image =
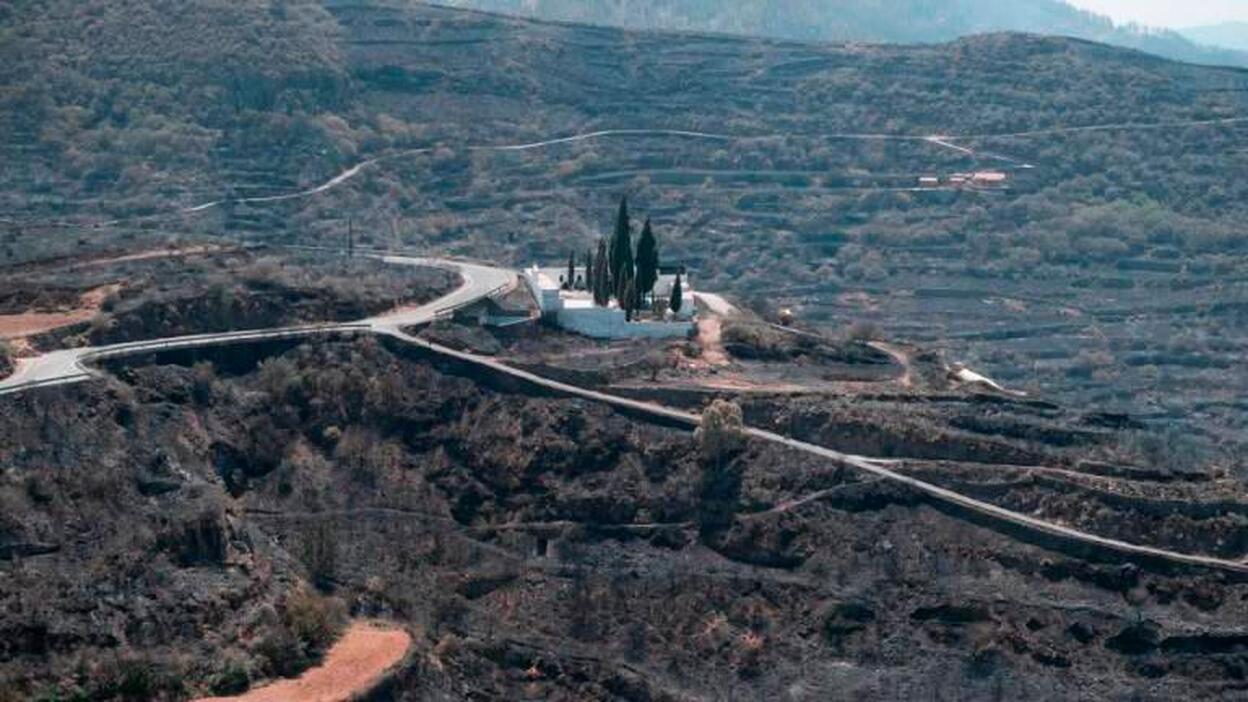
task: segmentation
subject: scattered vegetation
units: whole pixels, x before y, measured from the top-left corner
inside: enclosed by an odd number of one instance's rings
[[[720,466],[725,458],[740,450],[745,442],[744,425],[741,407],[733,402],[725,400],[715,400],[702,412],[702,420],[695,432],[695,439],[698,443],[703,459],[713,466]]]
[[[94,345],[174,336],[183,334],[272,327],[314,322],[349,321],[384,312],[400,305],[421,303],[444,293],[455,285],[454,274],[434,269],[387,265],[373,259],[349,259],[328,254],[279,252],[261,250],[197,254],[165,259],[126,261],[111,265],[93,266],[79,271],[37,270],[14,276],[13,284],[39,300],[58,290],[83,291],[111,284],[119,289],[104,300],[101,311],[88,323],[63,328],[35,338],[35,345],[45,348],[84,344]]]
[[[843,340],[821,337],[813,333],[782,330],[761,322],[745,318],[735,318],[724,322],[721,334],[725,349],[734,357],[744,360],[792,363],[796,362],[865,364],[872,365],[886,364],[890,362],[887,356],[862,342],[880,337],[878,330],[864,336],[860,325],[849,327]]]
[[[1197,417],[1218,440],[1243,434],[1244,420],[1228,408],[1246,391],[1226,369],[1242,365],[1243,293],[1235,283],[1248,265],[1241,224],[1248,210],[1248,185],[1241,176],[1243,123],[1160,129],[1133,127],[1232,117],[1248,112],[1241,72],[1182,64],[1069,39],[995,34],[915,47],[781,43],[686,35],[678,42],[653,35],[530,23],[421,5],[333,4],[292,1],[267,9],[201,0],[178,12],[157,12],[136,1],[100,8],[89,2],[14,6],[2,21],[14,30],[2,72],[6,146],[16,155],[0,186],[11,220],[0,232],[0,260],[14,262],[159,238],[168,230],[225,238],[341,245],[354,229],[360,244],[439,249],[521,265],[588,249],[613,223],[602,216],[624,196],[652,217],[664,258],[685,261],[698,286],[793,309],[804,322],[840,328],[858,320],[878,323],[893,337],[948,344],[949,356],[1014,387],[1126,413],[1179,402],[1165,422]],[[738,135],[730,141],[633,136],[495,153],[465,146],[527,142],[599,128],[621,95],[630,95],[630,126],[665,127]],[[275,194],[321,183],[365,158],[419,146],[432,152],[383,162],[315,197],[267,203],[232,203],[184,215],[171,210],[232,196]],[[1037,166],[1029,169],[919,141],[867,141],[830,138],[831,133],[1006,135],[1039,130],[1034,136],[964,139],[962,146]],[[909,192],[919,176],[1003,168],[1010,189]],[[220,35],[223,21],[262,28],[254,47]],[[1106,352],[1110,361],[1084,380],[1078,359],[1082,351]],[[119,219],[117,226],[74,230],[50,225]],[[1122,128],[1050,133],[1054,129],[1117,124]],[[142,166],[118,162],[116,153],[143,154]],[[470,43],[485,53],[471,56],[446,48]],[[135,36],[163,37],[155,48]],[[1143,320],[1123,309],[1152,310]]]
[[[238,660],[229,659],[223,664],[220,672],[211,679],[210,690],[213,695],[220,696],[229,696],[242,694],[250,688],[252,675],[246,664]]]
[[[992,366],[1044,375],[1043,359],[1080,396],[1073,411],[1041,400],[827,397],[714,404],[697,439],[586,403],[501,392],[490,384],[405,360],[377,340],[300,346],[260,365],[234,348],[193,366],[126,367],[115,382],[55,390],[1,406],[0,669],[29,696],[42,681],[74,680],[77,659],[98,660],[110,694],[159,690],[299,672],[333,639],[347,602],[430,626],[433,658],[406,681],[415,696],[584,698],[822,694],[965,697],[1111,696],[1133,688],[1179,697],[1197,680],[1216,696],[1243,678],[1242,634],[1218,624],[1245,620],[1243,584],[1195,573],[1145,571],[1011,538],[915,503],[913,495],[740,439],[742,420],[868,455],[913,459],[898,466],[1019,510],[1131,540],[1242,559],[1248,542],[1233,486],[1195,473],[1156,475],[1135,465],[1174,460],[1154,445],[1121,440],[1132,419],[1096,413],[1139,378],[1163,397],[1152,417],[1199,416],[1216,440],[1217,415],[1241,399],[1232,372],[1242,355],[1245,185],[1237,157],[1242,127],[1106,131],[974,140],[979,148],[1034,162],[1003,192],[903,192],[917,173],[974,169],[984,162],[924,141],[843,143],[828,132],[990,133],[1119,122],[1160,123],[1238,114],[1244,107],[1241,73],[1175,64],[1064,39],[995,36],[925,47],[812,46],[691,36],[683,40],[466,15],[423,5],[199,2],[175,10],[145,2],[18,4],[0,9],[3,146],[22,155],[0,178],[7,213],[0,253],[6,263],[127,242],[159,223],[204,235],[339,243],[354,216],[364,245],[399,243],[518,261],[583,250],[599,236],[600,213],[626,191],[662,227],[664,253],[691,261],[700,285],[776,301],[801,300],[813,321],[878,320],[943,339],[956,351],[993,349]],[[115,297],[88,339],[121,339],[188,328],[176,309],[223,324],[359,311],[280,265],[182,296],[176,269]],[[636,137],[493,155],[463,146],[547,138],[619,113],[620,94],[639,123],[747,134],[730,143]],[[364,156],[429,145],[429,158],[394,159],[316,198],[165,215],[161,207],[318,184]],[[791,362],[824,347],[750,327],[724,332],[744,352]],[[260,633],[239,671],[213,657],[220,645]],[[156,219],[93,230],[60,225],[150,215]],[[282,588],[307,574],[336,596]],[[1107,345],[1069,365],[1071,339]],[[124,645],[155,667],[107,658]],[[344,268],[342,296],[352,294],[362,270]],[[170,646],[186,652],[187,666],[164,664]],[[308,514],[350,525],[308,528]],[[1088,610],[1087,601],[1146,604]],[[1111,491],[1097,481],[1130,474]]]
[[[179,671],[168,670],[163,664],[147,659],[122,655],[106,658],[93,674],[87,697],[92,700],[151,700],[176,699],[185,695],[185,688]]]
[[[14,353],[11,345],[0,339],[0,378],[4,378],[13,372],[15,365]]]
[[[1248,65],[1248,53],[1221,50],[1191,42],[1179,32],[1116,24],[1108,17],[1053,0],[1021,0],[1006,6],[987,0],[967,0],[935,4],[914,0],[906,0],[885,5],[844,0],[797,0],[781,6],[756,4],[742,0],[636,0],[607,4],[588,4],[570,0],[448,0],[448,5],[558,20],[633,28],[726,33],[800,40],[929,43],[989,32],[1012,31],[1073,36],[1133,48],[1185,61]]]
[[[257,644],[257,652],[265,662],[265,673],[280,677],[294,677],[317,662],[345,627],[347,620],[347,614],[343,601],[323,596],[306,589],[296,589],[288,595],[283,604],[279,621],[273,624]]]
[[[846,659],[864,668],[885,661],[908,698],[938,686],[946,697],[990,691],[997,673],[1003,687],[1046,694],[1079,686],[1165,685],[1167,690],[1234,685],[1237,651],[1217,642],[1217,622],[1242,619],[1242,586],[1194,574],[1146,571],[1088,560],[1058,547],[1041,548],[928,508],[908,493],[812,458],[742,437],[744,422],[866,455],[909,457],[894,467],[992,501],[1119,538],[1239,559],[1248,550],[1245,528],[1226,483],[1191,474],[1148,474],[1128,450],[1132,430],[1085,422],[1078,411],[1019,401],[972,401],[964,397],[817,396],[803,399],[753,395],[711,404],[697,437],[595,404],[502,390],[486,378],[407,357],[413,350],[372,338],[275,348],[261,364],[227,348],[186,365],[127,365],[112,383],[88,384],[0,405],[0,458],[17,479],[0,483],[0,530],[24,555],[0,563],[14,587],[0,589],[0,674],[28,697],[48,681],[74,680],[76,657],[103,661],[116,645],[111,632],[128,629],[133,658],[153,663],[152,672],[108,676],[148,690],[174,675],[191,695],[302,671],[334,640],[347,609],[410,624],[433,658],[396,677],[394,689],[420,697],[450,688],[490,696],[584,699],[619,684],[618,659],[639,670],[684,670],[680,689],[720,699],[746,688],[770,698]],[[1088,613],[1070,603],[1121,596],[1144,602],[1159,631],[1150,660],[1169,671],[1159,679],[1129,666],[1138,659],[1104,644],[1137,621],[1133,611]],[[847,684],[869,699],[869,678],[840,666],[835,679],[811,678],[811,688]],[[334,594],[288,587],[319,572]],[[658,692],[667,678],[641,672],[628,683]],[[982,589],[994,593],[990,603],[953,595]],[[1082,479],[1026,469],[1027,465],[1064,468]],[[1194,635],[1190,608],[1212,613]],[[1117,475],[1131,475],[1113,492],[1099,486]]]

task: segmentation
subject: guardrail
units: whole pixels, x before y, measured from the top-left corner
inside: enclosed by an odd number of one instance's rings
[[[452,304],[435,310],[433,315],[435,320],[443,320],[451,317],[458,310],[476,303],[485,299],[490,299],[514,288],[516,282],[512,280],[495,287],[482,296]]]
[[[0,396],[15,394],[43,387],[50,387],[75,383],[90,379],[91,375],[86,370],[73,375],[23,382],[11,386],[0,388]]]
[[[430,267],[453,269],[455,264],[462,264],[491,267],[491,263],[474,259],[469,257],[443,254],[432,255],[427,252],[414,252],[397,249],[374,247],[357,247],[352,250],[359,255],[376,258],[399,257],[409,257],[427,261]],[[435,309],[432,317],[436,320],[443,320],[449,318],[457,311],[483,299],[492,298],[514,288],[517,283],[515,279],[497,286],[481,296]],[[345,254],[341,247],[291,244],[269,244],[269,246],[299,250]]]
[[[24,382],[0,388],[0,397],[38,388],[75,383],[90,379],[94,374],[84,365],[96,361],[148,353],[208,347],[243,342],[257,342],[306,337],[321,334],[350,333],[370,333],[374,331],[370,324],[352,323],[312,325],[271,330],[250,330],[188,336],[162,340],[127,342],[103,347],[83,349],[73,361],[74,372],[61,376]]]
[[[233,343],[253,341],[268,341],[324,334],[372,331],[370,325],[359,323],[345,323],[295,327],[273,330],[254,330],[213,334],[206,334],[155,341],[130,342],[86,351],[78,358],[79,364],[105,359],[121,357],[132,355],[193,348],[200,348]]]
[[[1248,563],[1130,543],[1051,523],[1026,514],[1019,513],[889,469],[874,459],[847,454],[747,425],[744,432],[757,439],[784,446],[840,464],[910,488],[937,502],[993,522],[1000,528],[1015,529],[1033,536],[1046,537],[1064,545],[1091,549],[1120,558],[1210,569],[1248,579]],[[700,415],[656,404],[609,394],[550,379],[509,365],[498,360],[479,356],[400,333],[396,335],[400,340],[420,346],[437,354],[486,368],[558,393],[601,403],[693,427],[700,426]]]

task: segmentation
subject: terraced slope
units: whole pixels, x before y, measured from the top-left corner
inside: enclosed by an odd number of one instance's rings
[[[441,4],[557,20],[656,30],[710,31],[801,40],[843,41],[847,40],[912,43],[944,41],[991,31],[1015,31],[1078,37],[1137,49],[1178,60],[1243,66],[1248,63],[1244,40],[1232,41],[1227,38],[1244,34],[1243,24],[1173,32],[1132,26],[1116,26],[1110,18],[1081,10],[1061,0],[1017,0],[1008,4],[986,0],[792,0],[782,3],[756,3],[739,0],[623,0],[607,3],[588,3],[575,0],[446,0]]]
[[[657,221],[665,255],[689,262],[697,280],[772,309],[792,305],[803,319],[833,326],[868,318],[900,337],[948,345],[951,356],[1017,388],[1148,418],[1216,447],[1242,437],[1245,349],[1248,255],[1242,228],[1248,201],[1248,122],[1248,74],[1238,70],[1189,66],[1076,40],[996,35],[920,47],[809,44],[547,24],[419,5],[302,0],[265,14],[253,6],[216,15],[211,0],[197,0],[183,13],[132,0],[133,12],[86,13],[77,2],[13,8],[3,21],[13,28],[2,115],[19,165],[0,186],[7,218],[0,253],[11,260],[172,232],[339,245],[352,225],[363,243],[431,247],[523,265],[590,248],[622,193]],[[1009,173],[1008,190],[917,190],[918,178],[988,168]],[[610,128],[693,130],[727,137],[617,135],[511,151],[482,151],[472,145],[521,145]],[[266,196],[317,186],[380,154],[393,156],[314,196],[271,202],[234,203],[229,197]],[[270,39],[211,70],[213,51],[235,52],[223,25],[259,25]],[[155,67],[129,72],[149,51],[140,39],[154,34],[189,37],[186,60],[164,42]],[[101,229],[58,226],[118,220]],[[224,206],[177,213],[225,197]],[[105,46],[88,40],[97,31],[113,37]],[[200,24],[214,41],[190,40]]]

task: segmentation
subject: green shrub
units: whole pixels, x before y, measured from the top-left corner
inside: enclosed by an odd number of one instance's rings
[[[15,367],[14,354],[11,345],[0,339],[0,379],[11,374]]]
[[[264,669],[267,675],[279,677],[296,677],[313,662],[290,630],[283,623],[273,627],[261,637],[254,652],[265,661]]]
[[[242,662],[235,660],[229,660],[224,665],[221,671],[213,677],[210,687],[213,694],[218,696],[237,695],[247,691],[251,684],[251,678],[249,670]]]
[[[302,559],[312,581],[320,590],[331,590],[336,575],[337,541],[332,526],[319,522],[307,531],[303,542]]]
[[[347,618],[345,606],[342,601],[335,598],[325,597],[308,590],[300,589],[290,595],[285,603],[284,616],[286,624],[294,636],[310,652],[316,654],[324,651],[334,641],[345,626]]]
[[[182,676],[158,662],[145,658],[120,657],[105,661],[98,667],[93,675],[89,698],[93,700],[112,700],[117,699],[131,701],[166,699],[184,694]]]
[[[283,605],[281,621],[269,628],[256,647],[255,653],[265,660],[265,671],[272,676],[294,677],[318,660],[338,636],[346,625],[347,613],[345,605],[341,600],[322,596],[308,589],[300,588],[290,593]]]

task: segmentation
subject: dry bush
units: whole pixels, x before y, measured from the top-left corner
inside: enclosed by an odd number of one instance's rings
[[[727,400],[717,399],[703,411],[701,424],[694,433],[702,456],[708,463],[719,465],[725,457],[743,448],[746,437],[742,409],[737,403]]]
[[[344,629],[347,621],[347,608],[341,600],[320,595],[308,588],[298,588],[290,593],[283,604],[281,618],[267,630],[256,645],[255,651],[265,662],[264,670],[267,674],[284,677],[294,677],[316,662]]]
[[[881,341],[885,339],[885,335],[883,330],[878,324],[868,321],[858,321],[851,324],[845,331],[845,336],[847,340],[857,342]]]
[[[236,659],[227,659],[222,665],[218,673],[214,675],[210,683],[211,692],[215,695],[221,696],[242,694],[248,690],[251,684],[251,673],[246,664]]]
[[[677,367],[676,357],[667,349],[655,349],[645,354],[639,363],[639,367],[649,378],[650,382],[657,382],[661,373],[665,370],[671,369]]]
[[[286,600],[283,613],[286,625],[297,640],[303,644],[309,652],[318,653],[323,652],[338,636],[346,625],[347,613],[345,605],[340,599],[320,595],[308,589],[301,588],[290,594]]]
[[[337,561],[337,545],[336,534],[331,526],[321,522],[310,528],[303,540],[302,559],[312,581],[321,590],[331,590],[336,575]]]
[[[184,693],[183,675],[162,662],[152,659],[121,655],[100,660],[91,674],[89,699],[98,700],[120,699],[125,700],[148,700],[179,699]]]
[[[0,340],[0,378],[8,376],[14,369],[14,363],[13,359],[14,355],[12,347],[7,342]]]

